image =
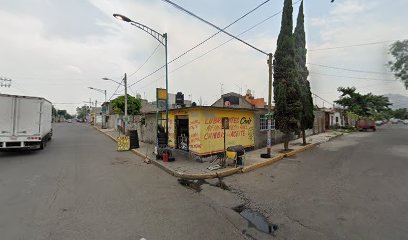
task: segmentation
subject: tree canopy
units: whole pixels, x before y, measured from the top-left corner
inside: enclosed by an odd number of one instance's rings
[[[141,102],[140,99],[128,95],[128,111],[127,111],[129,115],[135,115],[140,113],[141,106]],[[123,115],[125,111],[125,96],[120,96],[115,99],[111,101],[113,112],[116,114]]]
[[[392,105],[389,101],[388,97],[380,95],[374,95],[370,93],[363,95],[357,92],[355,87],[349,87],[345,88],[343,87],[339,87],[338,90],[341,94],[340,99],[334,102],[340,105],[346,109],[360,116],[365,117],[375,116],[376,114],[386,112],[390,110],[389,106]]]
[[[85,119],[86,117],[87,111],[88,113],[89,107],[85,105],[81,107],[78,107],[76,110],[77,114],[77,118],[80,119]]]
[[[403,40],[405,41],[398,41],[392,44],[390,48],[390,53],[395,59],[395,61],[390,61],[389,63],[391,71],[394,72],[395,77],[400,80],[404,83],[406,89],[408,90],[408,40]]]
[[[313,128],[314,120],[314,115],[313,111],[314,109],[313,100],[310,87],[310,83],[307,79],[309,74],[306,64],[307,55],[306,42],[306,36],[305,32],[304,23],[303,0],[300,6],[297,20],[297,24],[294,32],[295,50],[295,58],[297,78],[298,83],[301,89],[301,102],[302,106],[300,122],[300,127],[302,131],[303,139],[303,144],[306,144],[305,130]]]
[[[273,81],[275,106],[274,112],[275,124],[277,129],[286,134],[298,131],[299,129],[300,112],[302,108],[300,100],[300,94],[295,67],[295,49],[293,33],[293,22],[292,18],[293,14],[292,0],[285,0],[282,18],[281,28],[277,43],[277,47],[274,60],[274,83]]]

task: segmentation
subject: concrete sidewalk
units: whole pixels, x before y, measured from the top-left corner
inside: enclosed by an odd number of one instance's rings
[[[143,158],[146,162],[150,162],[172,175],[176,177],[188,179],[203,179],[223,177],[238,173],[244,173],[269,165],[286,157],[292,156],[296,154],[311,148],[321,143],[329,141],[329,140],[338,136],[343,135],[343,133],[334,131],[330,131],[328,132],[307,137],[307,141],[309,144],[305,146],[302,145],[302,139],[297,139],[290,142],[289,147],[292,150],[286,153],[281,153],[284,144],[273,145],[271,150],[272,154],[272,158],[266,159],[260,157],[260,153],[266,153],[266,148],[250,151],[245,154],[244,167],[235,167],[231,161],[227,161],[227,166],[228,167],[212,171],[207,169],[210,165],[215,165],[211,161],[215,160],[215,156],[207,158],[202,162],[196,161],[194,157],[190,153],[175,149],[174,154],[176,161],[172,162],[164,162],[160,160],[156,160],[154,153],[154,145],[141,142],[139,144],[141,148],[130,150],[133,152]],[[113,129],[101,129],[96,127],[94,128],[110,137],[112,140],[116,141],[117,137],[124,135]]]

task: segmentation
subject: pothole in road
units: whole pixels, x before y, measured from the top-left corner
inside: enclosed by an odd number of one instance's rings
[[[254,227],[258,230],[265,233],[269,234],[273,234],[274,232],[278,230],[278,225],[269,223],[265,216],[259,212],[245,207],[245,205],[241,205],[237,206],[232,209],[237,212],[244,218],[248,221],[250,227]]]
[[[196,192],[200,192],[202,189],[201,185],[202,186],[204,184],[209,184],[210,186],[217,187],[223,190],[230,191],[232,190],[222,181],[222,178],[218,178],[218,180],[216,183],[210,182],[205,181],[207,180],[194,180],[182,179],[178,179],[179,184],[192,189],[196,191]]]
[[[182,179],[178,179],[178,183],[184,186],[192,189],[196,191],[196,192],[200,192],[202,190],[201,185],[207,182],[204,180],[194,180]]]

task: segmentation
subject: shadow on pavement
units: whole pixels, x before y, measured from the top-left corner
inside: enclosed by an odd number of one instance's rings
[[[14,157],[18,157],[25,156],[33,155],[37,154],[39,150],[3,150],[1,151],[0,152],[0,160],[3,159],[9,159]]]

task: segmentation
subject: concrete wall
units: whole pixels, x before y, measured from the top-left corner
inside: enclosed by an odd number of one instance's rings
[[[254,130],[255,140],[255,149],[257,149],[262,148],[267,146],[267,130],[261,130],[260,127],[260,121],[261,115],[263,115],[267,113],[267,109],[263,109],[255,112]],[[271,143],[272,145],[280,143],[282,143],[284,134],[278,130],[272,129],[271,134]],[[298,137],[291,133],[290,138],[291,140],[296,138]]]
[[[315,120],[314,118],[314,123],[313,134],[316,134],[321,133],[325,131],[325,118],[324,120],[325,115],[324,112],[317,110],[315,110],[314,112]]]

